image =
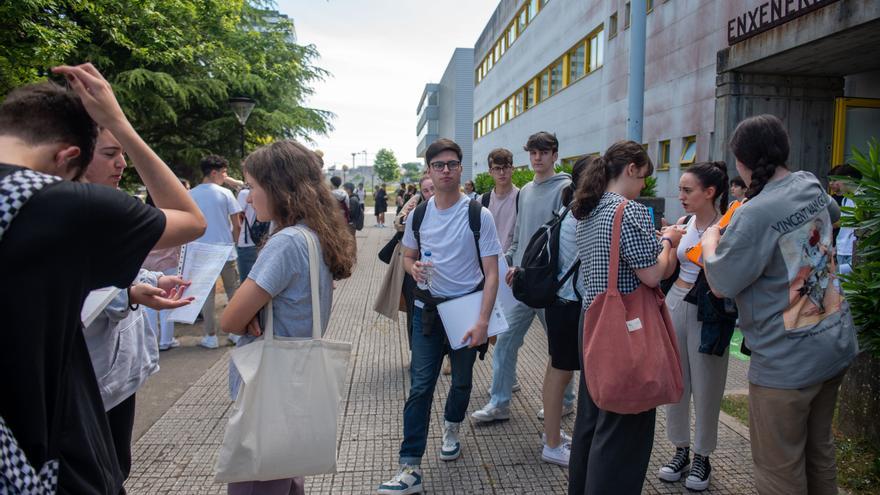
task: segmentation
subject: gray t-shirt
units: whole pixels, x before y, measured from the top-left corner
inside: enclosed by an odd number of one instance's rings
[[[843,297],[836,274],[832,243],[833,223],[839,218],[840,209],[813,175],[807,172],[795,172],[779,180],[768,183],[760,194],[738,209],[722,237],[714,257],[705,260],[707,276],[711,286],[726,297],[735,298],[745,342],[752,352],[749,380],[756,385],[785,389],[801,388],[820,383],[835,376],[845,369],[857,353],[856,335],[849,308]]]
[[[320,260],[319,275],[319,287],[321,307],[321,322],[322,334],[326,329],[329,319],[332,302],[332,278],[328,267],[324,261],[320,243],[315,233],[303,224],[295,227],[287,227],[272,235],[260,251],[256,261],[248,277],[272,296],[274,328],[274,334],[283,337],[311,338],[312,330],[312,313],[309,271],[308,247],[303,234],[312,235],[318,244],[318,256]],[[237,394],[240,377],[230,362],[230,393],[233,400]],[[255,340],[254,336],[246,335],[239,340],[238,346],[246,345]],[[261,315],[261,321],[265,321],[265,316]]]

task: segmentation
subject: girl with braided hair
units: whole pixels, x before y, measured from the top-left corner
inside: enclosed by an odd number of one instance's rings
[[[853,320],[837,280],[831,225],[840,217],[840,209],[813,174],[803,171],[791,172],[787,166],[789,139],[782,122],[772,114],[748,118],[738,125],[729,141],[738,172],[748,186],[746,203],[738,210],[723,235],[715,225],[702,235],[704,271],[712,291],[719,297],[735,298],[739,310],[740,326],[747,346],[752,350],[749,374],[750,435],[757,490],[763,494],[807,493],[812,494],[837,494],[835,450],[831,427],[840,382],[858,350]]]

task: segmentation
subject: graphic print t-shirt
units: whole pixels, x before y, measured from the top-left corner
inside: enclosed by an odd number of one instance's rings
[[[726,296],[735,298],[739,309],[740,323],[747,346],[753,351],[748,379],[757,385],[787,389],[801,388],[819,383],[840,373],[856,355],[857,345],[853,323],[839,284],[833,244],[833,223],[840,217],[840,209],[814,176],[807,172],[795,172],[779,180],[768,183],[761,193],[738,210],[721,239],[715,257],[706,260],[706,274],[711,285]]]
[[[166,227],[164,214],[123,192],[104,186],[63,181],[44,187],[26,203],[0,241],[0,270],[4,283],[0,285],[0,314],[4,315],[0,329],[0,374],[4,379],[0,402],[0,412],[31,464],[38,468],[49,459],[60,458],[59,494],[119,493],[122,479],[97,383],[83,334],[80,318],[83,301],[91,290],[113,285],[125,288],[137,275],[141,264]],[[21,168],[0,164],[0,179]]]

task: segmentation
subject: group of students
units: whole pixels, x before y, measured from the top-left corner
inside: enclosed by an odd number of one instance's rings
[[[136,132],[118,104],[109,83],[90,63],[52,69],[66,80],[68,88],[49,82],[18,87],[5,97],[0,109],[0,263],[7,281],[2,290],[4,346],[0,350],[0,372],[10,378],[0,398],[0,493],[124,493],[123,483],[131,467],[130,449],[136,391],[158,367],[159,343],[156,324],[148,324],[144,308],[161,311],[190,304],[194,299],[185,295],[187,284],[165,260],[166,271],[142,269],[151,250],[158,258],[204,236],[212,227],[199,205],[200,188],[211,196],[225,179],[225,162],[216,158],[203,160],[205,182],[191,193]],[[244,214],[247,225],[259,222],[271,224],[271,232],[258,251],[252,238],[236,249],[241,265],[251,265],[218,324],[223,333],[241,336],[236,345],[245,346],[262,333],[261,309],[272,303],[277,336],[311,337],[313,316],[327,328],[333,280],[349,277],[354,265],[354,241],[324,179],[320,157],[295,141],[278,141],[255,150],[243,162],[247,192],[239,197],[253,210]],[[230,483],[228,493],[303,493],[303,479]],[[85,328],[80,318],[84,302],[91,291],[112,286],[122,289]],[[128,156],[147,190],[153,206],[117,189]],[[306,235],[317,239],[319,247],[320,294],[310,294]],[[224,227],[231,245],[241,205],[224,189],[222,201],[228,202],[216,224]],[[234,365],[230,371],[230,393],[233,399],[240,385]],[[312,315],[311,297],[320,297],[321,315]],[[172,331],[163,346],[174,347]],[[232,288],[240,281],[223,279]]]
[[[439,458],[449,462],[461,456],[460,431],[469,404],[474,362],[487,351],[487,327],[499,284],[511,284],[521,266],[525,248],[538,229],[559,222],[556,301],[541,309],[521,303],[503,309],[509,328],[497,337],[492,355],[493,374],[489,402],[471,414],[472,421],[483,424],[509,419],[511,395],[519,389],[515,364],[526,333],[537,315],[547,334],[549,357],[543,383],[543,408],[537,414],[544,422],[541,459],[569,468],[568,494],[640,494],[653,447],[656,409],[622,415],[597,407],[584,377],[584,318],[597,296],[607,291],[609,269],[618,271],[618,291],[627,295],[641,286],[664,288],[678,348],[683,386],[680,402],[665,405],[667,439],[676,451],[656,475],[665,482],[679,482],[695,492],[707,489],[711,481],[710,457],[717,446],[719,413],[727,375],[730,337],[738,324],[752,358],[749,371],[750,433],[756,487],[761,494],[836,493],[836,466],[831,424],[839,384],[858,351],[854,325],[837,277],[839,266],[851,261],[851,239],[835,253],[833,229],[841,210],[812,173],[788,169],[789,139],[782,122],[772,115],[760,115],[741,121],[729,141],[740,177],[730,180],[725,162],[699,162],[683,170],[678,189],[685,216],[657,230],[649,209],[635,200],[655,168],[641,144],[630,141],[614,142],[602,156],[579,159],[570,174],[553,170],[558,157],[558,140],[546,131],[533,134],[525,145],[535,177],[520,190],[511,184],[512,153],[504,148],[491,151],[487,162],[496,187],[481,197],[460,193],[462,151],[455,142],[441,138],[426,149],[426,177],[434,191],[404,206],[400,217],[405,270],[419,286],[412,290],[410,388],[403,410],[403,433],[397,474],[376,489],[384,495],[422,493],[424,486],[421,461],[426,449],[432,399],[445,354],[451,361],[451,384],[445,407]],[[453,350],[445,335],[437,304],[482,290],[481,314],[465,338],[468,346]],[[619,267],[610,267],[614,215],[624,201],[619,241]],[[576,410],[578,414],[570,437],[560,427],[562,417]],[[510,271],[498,274],[499,256],[504,256]],[[691,403],[696,428],[691,436]],[[430,250],[430,264],[421,259]]]

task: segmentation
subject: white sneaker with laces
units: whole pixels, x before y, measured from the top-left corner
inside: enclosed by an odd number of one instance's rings
[[[378,495],[409,495],[418,493],[422,493],[422,475],[419,466],[403,465],[392,479],[380,484],[376,492]]]
[[[509,407],[495,407],[490,403],[485,405],[482,409],[478,410],[471,414],[472,419],[478,422],[490,422],[506,420],[510,420],[510,414]]]
[[[568,467],[569,463],[571,447],[570,443],[563,441],[558,447],[552,448],[546,445],[543,446],[541,458],[543,461],[565,467]]]
[[[444,421],[444,426],[442,444],[440,451],[440,459],[444,461],[451,461],[460,457],[461,451],[461,447],[459,437],[459,432],[461,423],[453,423],[448,421]]]
[[[159,344],[159,350],[161,351],[165,351],[170,349],[179,347],[181,345],[178,339],[175,338],[174,337],[170,343]]]
[[[219,348],[218,340],[216,335],[205,335],[201,340],[198,345],[205,348],[210,349],[215,349]]]

